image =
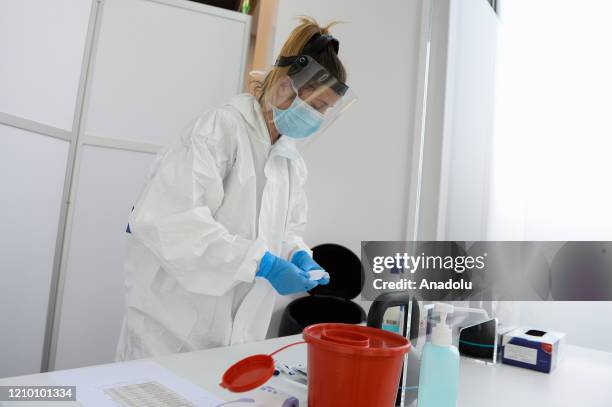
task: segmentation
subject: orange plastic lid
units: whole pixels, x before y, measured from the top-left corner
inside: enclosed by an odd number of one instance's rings
[[[273,356],[287,348],[305,343],[304,341],[300,341],[284,345],[270,354],[258,354],[247,357],[237,362],[228,368],[224,374],[220,386],[234,392],[245,392],[256,388],[264,384],[273,376],[275,368]]]
[[[274,370],[274,361],[272,356],[264,354],[257,354],[246,358],[239,361],[233,365],[224,373],[220,386],[234,392],[245,392],[256,388],[262,385],[273,376]]]

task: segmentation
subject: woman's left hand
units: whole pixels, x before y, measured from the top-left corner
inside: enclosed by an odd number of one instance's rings
[[[326,274],[316,281],[321,285],[325,285],[329,284],[330,280],[329,275],[318,263],[316,263],[309,253],[303,250],[301,250],[295,253],[294,253],[291,259],[291,262],[305,272],[309,272],[313,270],[322,270]]]

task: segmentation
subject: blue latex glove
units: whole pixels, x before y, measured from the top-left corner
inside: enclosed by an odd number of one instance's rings
[[[309,275],[298,267],[290,262],[274,255],[267,251],[260,261],[259,269],[256,275],[267,279],[279,294],[284,295],[308,291],[316,286],[319,282],[309,280]]]
[[[325,271],[320,265],[315,262],[308,252],[301,250],[292,255],[291,262],[302,270],[306,272],[313,270],[321,270]],[[320,285],[324,285],[329,284],[329,277],[324,277],[317,281]]]

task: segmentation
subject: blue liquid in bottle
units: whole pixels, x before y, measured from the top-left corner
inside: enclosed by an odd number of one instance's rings
[[[441,346],[430,343],[426,343],[421,361],[418,397],[418,407],[455,407],[457,398],[457,390],[459,378],[459,354],[457,348],[453,346]]]
[[[440,323],[433,328],[431,341],[425,345],[421,361],[417,407],[456,407],[457,393],[459,378],[459,353],[457,348],[452,345],[451,329],[446,324],[446,315],[453,312],[453,307],[447,304],[436,304],[434,310],[440,312]]]

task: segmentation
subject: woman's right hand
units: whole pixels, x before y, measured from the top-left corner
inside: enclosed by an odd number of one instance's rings
[[[317,281],[310,281],[309,274],[290,262],[272,254],[267,251],[260,261],[259,269],[256,275],[267,279],[279,294],[284,295],[309,291],[317,285]]]

